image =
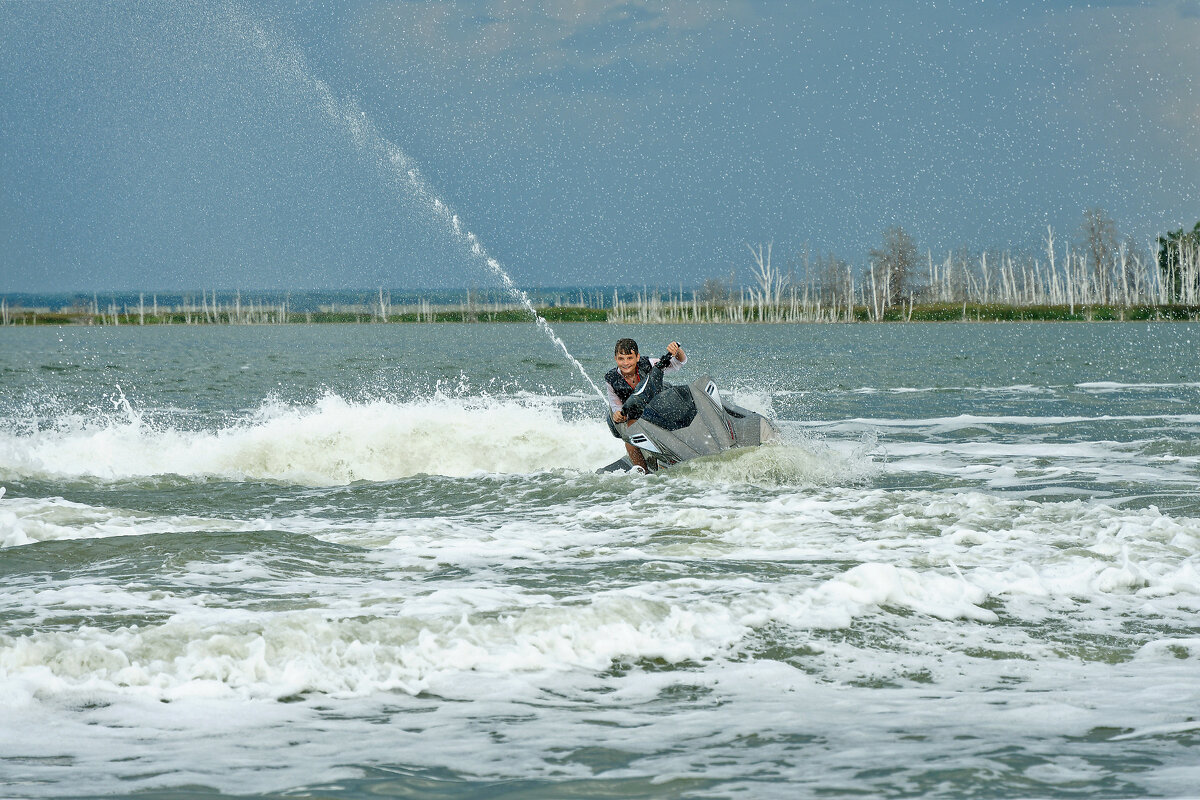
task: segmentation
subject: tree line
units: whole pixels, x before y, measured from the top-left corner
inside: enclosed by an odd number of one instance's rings
[[[811,253],[806,249],[791,256],[783,268],[773,259],[772,244],[748,246],[751,287],[738,289],[733,274],[727,284],[717,277],[706,280],[699,292],[699,301],[712,304],[748,302],[774,309],[784,305],[825,309],[865,307],[867,319],[881,319],[896,307],[957,303],[1026,306],[1067,306],[1073,314],[1077,306],[1129,307],[1200,304],[1200,221],[1190,230],[1183,228],[1160,235],[1154,242],[1140,245],[1121,233],[1112,217],[1100,207],[1087,209],[1074,238],[1066,238],[1047,227],[1040,252],[1021,254],[998,250],[972,252],[962,248],[939,254],[921,248],[902,226],[887,227],[876,247],[870,250],[866,266],[858,269],[834,254]]]

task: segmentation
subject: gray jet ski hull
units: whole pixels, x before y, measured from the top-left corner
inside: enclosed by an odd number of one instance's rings
[[[715,455],[734,448],[758,446],[777,437],[778,431],[768,419],[756,413],[737,406],[722,398],[714,381],[706,374],[686,386],[666,387],[650,402],[643,417],[628,425],[616,425],[615,430],[623,440],[639,448],[646,458],[647,464],[653,472],[700,456]],[[598,472],[627,471],[633,467],[627,455],[602,468]],[[663,426],[653,424],[646,417],[663,422]],[[669,430],[676,422],[681,426]]]

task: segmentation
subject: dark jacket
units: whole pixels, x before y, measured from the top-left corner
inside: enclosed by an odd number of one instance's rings
[[[605,374],[605,380],[611,387],[621,402],[625,403],[634,392],[637,387],[630,387],[620,372],[619,368],[614,367]],[[639,386],[650,373],[652,367],[649,357],[641,356],[637,363],[637,368],[639,380]]]

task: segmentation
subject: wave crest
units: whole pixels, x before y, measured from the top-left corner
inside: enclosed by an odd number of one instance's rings
[[[192,431],[165,424],[149,423],[132,410],[97,420],[59,418],[56,428],[21,434],[0,433],[0,476],[11,478],[83,478],[119,480],[171,475],[236,480],[264,480],[307,485],[341,485],[360,480],[385,481],[426,473],[456,477],[479,473],[529,473],[553,469],[591,469],[613,458],[612,440],[604,426],[588,419],[568,421],[554,398],[439,397],[403,402],[383,400],[352,401],[330,394],[310,405],[298,406],[269,401],[243,419],[217,429]]]

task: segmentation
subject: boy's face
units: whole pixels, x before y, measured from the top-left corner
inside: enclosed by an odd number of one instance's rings
[[[637,363],[640,355],[636,352],[628,353],[619,353],[614,356],[619,370],[624,375],[629,375],[636,372]]]

